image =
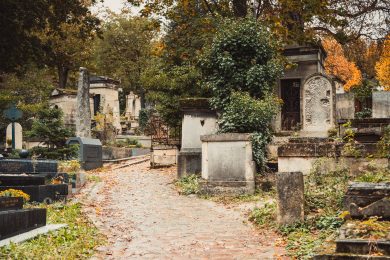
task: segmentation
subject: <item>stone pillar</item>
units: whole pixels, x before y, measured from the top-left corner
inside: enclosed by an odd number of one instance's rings
[[[80,72],[78,84],[77,100],[76,125],[76,136],[80,137],[91,138],[91,112],[89,94],[89,74],[87,68],[80,67]]]
[[[296,222],[300,222],[304,220],[304,185],[303,174],[300,172],[279,172],[276,176],[277,195],[278,199],[277,206],[278,206],[277,219],[278,224],[281,225],[292,224]]]

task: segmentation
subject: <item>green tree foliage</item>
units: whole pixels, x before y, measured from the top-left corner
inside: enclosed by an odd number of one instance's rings
[[[276,81],[281,75],[283,66],[277,52],[277,44],[267,29],[252,19],[247,19],[236,21],[228,20],[217,33],[212,44],[206,51],[202,61],[203,74],[205,78],[205,83],[212,91],[212,103],[215,109],[220,112],[219,126],[221,132],[245,133],[254,133],[252,140],[253,154],[256,162],[260,168],[264,170],[266,159],[266,146],[271,136],[270,123],[278,111],[280,103],[272,93]]]
[[[126,14],[117,15],[113,14],[109,21],[103,25],[103,30],[102,39],[99,39],[96,48],[96,59],[97,71],[102,74],[121,80],[121,84],[126,94],[130,91],[134,91],[142,96],[144,93],[144,89],[140,81],[141,74],[148,66],[151,54],[152,42],[159,30],[159,26],[157,22],[149,18],[132,17]]]
[[[210,48],[206,50],[204,57],[201,63],[207,86],[213,91],[213,103],[216,109],[223,111],[226,106],[230,101],[230,98],[233,91],[243,91],[248,92],[251,97],[258,98],[262,98],[266,95],[271,92],[276,81],[281,74],[283,69],[280,58],[277,51],[277,43],[272,39],[272,35],[266,29],[254,20],[246,19],[248,20],[240,21],[227,20],[224,26],[218,31]]]
[[[23,119],[19,122],[25,130],[31,127],[32,120],[28,120],[35,116],[38,111],[47,104],[50,93],[53,88],[50,75],[46,69],[39,69],[34,66],[30,66],[23,75],[18,75],[14,73],[5,74],[3,77],[3,82],[0,83],[0,112],[13,103],[17,105],[23,112]],[[5,128],[10,122],[4,119],[5,120],[0,120],[0,133],[5,133]],[[0,141],[4,141],[5,137],[5,134],[0,134]]]
[[[201,76],[199,69],[194,66],[177,66],[165,67],[165,64],[161,63],[157,60],[154,65],[148,68],[143,74],[141,80],[147,91],[147,98],[150,103],[155,104],[158,113],[169,126],[174,127],[180,125],[181,119],[179,104],[179,99],[187,97],[198,97],[207,95],[207,91],[202,88],[199,80]]]
[[[51,59],[52,50],[51,42],[43,42],[38,35],[46,30],[47,32],[47,37],[60,33],[65,40],[64,31],[60,29],[61,24],[77,24],[83,27],[83,32],[87,32],[90,28],[94,28],[98,23],[98,19],[90,14],[89,6],[97,1],[93,0],[70,0],[66,1],[50,0],[36,0],[32,1],[16,0],[5,0],[0,2],[0,24],[1,22],[0,32],[2,36],[0,40],[0,60],[5,61],[0,64],[0,72],[10,72],[19,71],[27,64],[34,62],[38,64],[44,64]]]
[[[71,129],[64,126],[63,117],[63,113],[60,109],[54,108],[50,108],[46,107],[39,110],[37,116],[34,120],[32,124],[31,130],[26,133],[30,137],[37,138],[43,142],[48,147],[36,147],[32,149],[33,153],[40,154],[41,157],[53,159],[66,159],[70,157],[75,157],[77,150],[75,147],[66,147],[66,141],[69,137],[74,136],[74,131]]]

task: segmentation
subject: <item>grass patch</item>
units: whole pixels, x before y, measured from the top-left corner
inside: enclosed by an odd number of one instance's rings
[[[249,216],[249,220],[251,221],[257,226],[261,228],[275,228],[276,226],[276,203],[267,203],[262,207],[253,209]]]
[[[199,178],[197,175],[193,174],[184,177],[178,180],[177,180],[175,184],[178,189],[179,193],[184,195],[197,194],[199,193]]]
[[[87,174],[87,180],[91,182],[100,182],[102,181],[101,177],[97,175]]]
[[[29,241],[19,244],[12,244],[8,246],[0,248],[0,258],[3,259],[87,259],[92,256],[96,247],[105,243],[105,238],[98,232],[97,228],[88,221],[81,211],[81,205],[78,203],[69,203],[65,205],[58,203],[49,205],[39,204],[38,207],[44,207],[48,209],[48,223],[67,223],[68,227],[45,235],[41,235]]]

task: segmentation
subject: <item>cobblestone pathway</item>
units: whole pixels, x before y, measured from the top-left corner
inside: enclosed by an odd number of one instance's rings
[[[81,201],[85,204],[85,209],[88,215],[102,232],[108,237],[109,245],[100,248],[95,258],[100,259],[278,259],[281,249],[275,246],[276,235],[268,232],[263,234],[260,230],[255,230],[252,225],[246,222],[246,218],[241,210],[192,196],[182,196],[177,193],[173,184],[175,177],[175,169],[148,169],[148,161],[141,164],[99,174],[102,182],[89,183],[80,196]]]

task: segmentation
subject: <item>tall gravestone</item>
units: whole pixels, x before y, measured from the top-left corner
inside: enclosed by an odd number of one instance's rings
[[[80,67],[80,72],[78,84],[77,101],[76,125],[76,136],[80,137],[89,138],[91,137],[91,114],[89,94],[89,74],[87,68]]]
[[[322,132],[326,135],[328,130],[334,127],[335,121],[334,114],[335,104],[334,91],[332,83],[327,77],[321,74],[314,74],[307,79],[304,85],[303,94],[303,131],[310,132]]]

